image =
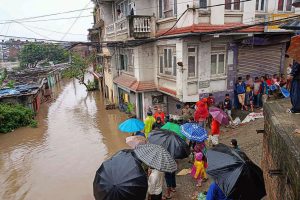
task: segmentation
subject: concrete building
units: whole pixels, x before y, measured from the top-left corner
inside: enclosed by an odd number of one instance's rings
[[[271,24],[267,26],[252,25],[258,23],[293,16],[297,10],[291,6],[291,0],[260,0],[245,2],[237,0],[163,0],[147,1],[121,0],[109,1],[99,0],[94,2],[99,11],[98,15],[102,22],[100,39],[102,46],[102,56],[107,97],[112,101],[118,103],[121,107],[129,101],[136,106],[136,113],[138,117],[143,118],[148,109],[152,109],[158,105],[164,107],[165,111],[171,114],[180,114],[179,105],[185,102],[196,102],[201,97],[213,93],[218,101],[223,99],[225,93],[233,93],[236,77],[248,75],[259,76],[267,74],[284,73],[286,42],[290,40],[291,32],[279,29],[277,25]]]

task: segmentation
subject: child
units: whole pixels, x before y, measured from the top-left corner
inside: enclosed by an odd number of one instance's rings
[[[217,120],[213,119],[211,125],[211,133],[212,135],[210,136],[210,140],[213,146],[217,145],[219,143],[218,139],[220,134],[220,124]]]
[[[232,120],[232,115],[231,117],[232,109],[232,102],[228,93],[227,95],[226,93],[225,97],[225,101],[224,99],[223,105],[225,113],[227,113],[227,114],[229,118],[231,122]]]
[[[192,177],[196,179],[197,181],[197,187],[201,187],[202,185],[202,181],[206,181],[207,179],[207,175],[205,169],[207,168],[207,164],[205,163],[203,154],[200,152],[196,154],[195,159],[191,172]]]
[[[254,94],[252,89],[249,94],[249,98],[250,108],[251,112],[254,112]]]
[[[150,200],[161,200],[162,198],[162,187],[163,185],[164,173],[159,171],[155,169],[151,169],[148,181],[148,191],[150,198]]]

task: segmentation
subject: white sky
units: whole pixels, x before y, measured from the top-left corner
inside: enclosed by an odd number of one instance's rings
[[[38,38],[58,40],[62,40],[65,32],[70,28],[75,19],[62,20],[56,21],[47,21],[41,22],[21,23],[25,26],[17,23],[5,24],[1,24],[7,20],[17,19],[21,18],[30,17],[55,13],[67,11],[93,7],[93,3],[89,0],[0,0],[0,30],[0,35],[7,35]],[[79,18],[70,31],[71,34],[67,35],[63,40],[72,41],[87,41],[87,29],[92,27],[93,17],[91,16],[89,17]],[[37,20],[55,18],[62,18],[75,17],[79,16],[81,11],[77,12],[36,19],[31,20]],[[92,9],[81,12],[81,16],[92,15]],[[25,28],[24,26],[32,30],[37,33],[34,33]],[[61,32],[62,33],[49,32],[51,31]],[[83,34],[81,35],[70,35],[72,34]],[[46,29],[48,30],[42,30],[38,28]],[[4,38],[0,36],[1,41]]]

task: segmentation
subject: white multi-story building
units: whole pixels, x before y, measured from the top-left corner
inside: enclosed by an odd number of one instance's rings
[[[252,25],[264,21],[270,21],[293,16],[296,12],[295,8],[291,6],[292,0],[173,0],[117,0],[113,1],[93,0],[97,8],[97,16],[102,22],[101,28],[102,56],[107,97],[117,103],[130,102],[136,105],[136,112],[139,118],[144,117],[147,109],[157,105],[162,105],[169,114],[180,114],[179,105],[185,102],[196,102],[201,97],[213,93],[220,101],[226,93],[233,93],[236,77],[249,75],[258,76],[284,72],[286,44],[289,40],[292,33],[278,28],[278,24],[270,24],[266,26]]]

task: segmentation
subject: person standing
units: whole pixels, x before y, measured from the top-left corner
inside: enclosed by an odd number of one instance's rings
[[[202,182],[207,180],[207,176],[206,171],[207,165],[205,163],[203,154],[201,152],[197,152],[199,153],[196,153],[195,160],[191,170],[191,176],[195,179],[197,180],[197,187],[201,187],[202,186]]]
[[[220,127],[221,124],[217,121],[218,120],[213,119],[211,125],[211,133],[210,140],[213,146],[218,145],[219,143]]]
[[[206,107],[205,103],[201,102],[199,102],[197,106],[197,109],[194,114],[194,121],[200,124],[203,128],[205,127],[205,123],[207,118],[209,115],[208,109]]]
[[[292,108],[290,109],[289,110],[290,113],[300,113],[300,65],[298,62],[294,62],[293,67],[292,65],[292,70],[288,78],[290,81],[291,79],[291,86],[290,93]]]
[[[246,79],[245,83],[246,87],[245,102],[246,105],[250,105],[250,93],[253,89],[253,84],[254,84],[253,80],[250,75],[246,75]]]
[[[164,173],[159,171],[155,169],[150,169],[150,174],[148,180],[148,192],[150,196],[150,200],[161,200],[162,198],[162,191],[163,183]]]
[[[254,99],[254,103],[257,108],[261,107],[260,98],[261,100],[261,94],[262,86],[261,88],[262,83],[259,79],[258,77],[255,77],[254,87],[253,89]]]
[[[261,106],[263,106],[263,104],[267,101],[268,97],[268,86],[266,81],[267,79],[266,77],[262,76],[261,79],[261,84],[262,82],[261,87],[262,87],[261,94]]]
[[[191,117],[193,117],[193,111],[190,107],[188,103],[187,102],[184,106],[184,108],[182,110],[182,115],[184,122],[188,122]]]
[[[152,128],[154,124],[156,121],[154,117],[152,116],[152,112],[148,112],[147,115],[146,119],[144,121],[145,126],[144,129],[145,136],[147,139],[149,134],[152,130]]]
[[[158,108],[156,114],[155,112],[154,117],[157,121],[158,116],[159,117],[162,123],[163,125],[165,121],[165,113],[161,111],[163,110],[160,108]]]
[[[212,93],[210,93],[208,99],[207,97],[207,102],[208,108],[215,105],[215,99]]]
[[[245,100],[246,86],[245,82],[242,81],[242,77],[239,77],[238,80],[238,84],[237,82],[235,89],[236,87],[236,91],[238,96],[239,103],[240,103],[242,107],[241,109],[243,110],[245,107],[245,110],[247,110],[247,106],[245,106]]]
[[[232,120],[232,115],[231,117],[232,109],[232,102],[228,93],[227,95],[226,93],[225,97],[225,101],[224,99],[223,105],[225,113],[227,113],[227,114],[229,118],[231,122]]]
[[[172,192],[176,192],[176,176],[175,172],[171,173],[167,173],[166,171],[165,176],[165,177],[167,188],[166,194],[164,195],[163,199],[169,199],[171,198],[171,194]]]

